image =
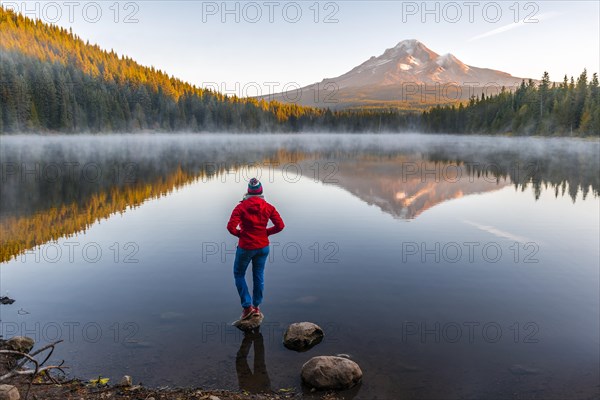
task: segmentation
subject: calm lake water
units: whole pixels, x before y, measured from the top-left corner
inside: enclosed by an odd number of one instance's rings
[[[16,299],[14,304],[0,306],[0,334],[8,337],[21,333],[44,343],[63,338],[53,358],[65,361],[77,377],[91,378],[103,375],[117,382],[123,374],[152,386],[192,386],[260,391],[290,388],[301,393],[300,368],[311,356],[347,353],[364,371],[363,384],[344,395],[355,399],[534,398],[596,398],[600,394],[599,377],[600,144],[597,140],[464,137],[437,135],[222,135],[32,136],[2,137],[2,165],[0,294]],[[267,200],[279,209],[287,228],[271,239],[271,255],[267,266],[262,336],[257,338],[247,359],[235,359],[239,349],[253,345],[231,323],[241,312],[232,274],[236,240],[224,229],[251,176],[260,176]],[[312,321],[325,329],[325,341],[307,352],[298,354],[282,347],[282,335],[289,322]]]

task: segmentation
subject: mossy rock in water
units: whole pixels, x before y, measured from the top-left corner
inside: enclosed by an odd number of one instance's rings
[[[243,331],[251,331],[259,327],[264,319],[264,315],[261,313],[258,315],[252,315],[250,318],[242,320],[238,320],[232,323],[232,325]]]

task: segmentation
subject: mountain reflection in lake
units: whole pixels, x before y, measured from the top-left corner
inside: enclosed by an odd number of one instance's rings
[[[11,306],[1,306],[2,334],[8,337],[25,329],[42,341],[69,336],[57,356],[89,376],[130,374],[147,384],[197,385],[230,388],[262,386],[239,372],[238,350],[247,356],[243,336],[227,325],[239,312],[231,271],[235,241],[224,229],[229,214],[245,189],[245,180],[259,174],[268,200],[279,208],[288,228],[272,240],[272,257],[267,274],[266,318],[261,341],[260,379],[268,375],[271,389],[299,387],[299,368],[311,355],[349,353],[365,371],[364,384],[347,396],[361,398],[397,398],[399,394],[417,398],[541,396],[572,397],[574,386],[587,398],[598,391],[598,240],[599,142],[582,140],[402,135],[148,135],[110,136],[4,136],[1,149],[2,173],[0,205],[1,291],[18,300]],[[302,320],[317,322],[327,331],[325,341],[304,355],[291,354],[279,344],[287,323]]]

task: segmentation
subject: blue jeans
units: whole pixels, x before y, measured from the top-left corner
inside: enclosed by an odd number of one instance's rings
[[[245,308],[253,305],[257,307],[262,303],[264,284],[264,271],[265,265],[269,252],[269,245],[263,248],[254,250],[247,250],[237,247],[233,270],[235,282],[240,298],[242,306]],[[248,287],[245,278],[246,270],[252,260],[253,290],[253,294],[251,298]]]

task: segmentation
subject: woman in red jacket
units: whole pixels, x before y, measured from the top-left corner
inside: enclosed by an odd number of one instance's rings
[[[284,227],[283,221],[274,206],[264,200],[262,185],[255,177],[249,181],[247,193],[233,211],[227,226],[228,231],[233,235],[239,237],[233,269],[236,287],[240,296],[243,312],[240,319],[246,319],[255,314],[260,315],[259,306],[263,300],[264,277],[264,268],[269,252],[269,243],[268,236],[282,231]],[[250,296],[245,277],[246,272],[250,262],[252,262],[253,286],[253,296]],[[271,220],[274,226],[267,228],[268,220]]]

